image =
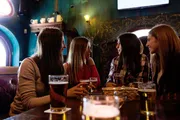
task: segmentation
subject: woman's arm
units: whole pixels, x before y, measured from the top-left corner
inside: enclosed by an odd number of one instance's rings
[[[19,82],[18,90],[20,94],[22,103],[26,110],[27,109],[28,109],[39,106],[49,103],[50,103],[50,97],[49,95],[43,96],[38,97],[36,93],[37,93],[36,88],[37,81],[36,83],[37,77],[36,79],[37,70],[36,70],[34,65],[36,65],[34,61],[33,63],[33,60],[29,59],[25,59],[22,63],[18,72],[18,76]],[[44,84],[40,85],[43,87],[44,87]]]
[[[118,60],[116,60],[120,57],[116,57],[112,59],[110,66],[110,68],[107,80],[106,85],[106,87],[115,87],[118,85],[113,82],[113,75],[116,68],[115,65],[118,65]]]
[[[83,87],[79,87],[82,86],[84,84],[88,84],[86,83],[79,83],[79,84],[75,86],[68,89],[67,92],[67,97],[79,97],[84,96],[88,94],[88,91]],[[68,71],[68,63],[64,63],[63,66],[65,71],[65,75],[66,74],[70,73]]]
[[[119,56],[118,56],[114,58],[113,58],[110,65],[110,68],[108,76],[107,82],[113,82],[113,75],[114,73],[117,69]]]

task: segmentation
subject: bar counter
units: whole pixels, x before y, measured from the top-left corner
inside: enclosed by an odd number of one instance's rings
[[[126,101],[120,110],[120,120],[180,120],[180,101],[156,101],[156,115],[152,116],[147,116],[140,114],[140,102],[142,101],[135,100],[133,101]],[[73,108],[72,109],[64,114],[59,115],[55,114],[44,113],[45,110],[49,109],[49,105],[45,105],[40,107],[37,107],[22,113],[15,116],[10,117],[5,119],[6,120],[82,120],[82,102],[78,99],[73,99],[68,98],[67,103],[67,107]]]

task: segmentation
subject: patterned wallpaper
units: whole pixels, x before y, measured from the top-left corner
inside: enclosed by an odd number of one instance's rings
[[[102,42],[107,41],[107,42],[112,40],[119,34],[124,32],[134,30],[132,29],[145,28],[150,28],[157,24],[169,24],[173,26],[179,34],[180,32],[180,14],[159,14],[161,15],[147,16],[141,16],[130,18],[125,18],[108,21],[99,23],[100,25],[95,27],[98,27],[98,30],[96,32],[98,32],[98,35],[97,33],[94,32],[94,34],[97,34],[96,36],[104,39],[102,40],[104,41],[99,41]]]

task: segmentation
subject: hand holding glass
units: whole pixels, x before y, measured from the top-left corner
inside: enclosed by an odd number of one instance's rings
[[[82,88],[83,88],[87,90],[88,92],[89,86],[89,80],[88,79],[86,80],[87,79],[82,80],[84,79],[80,80],[80,83],[84,83],[79,87]],[[84,90],[81,92],[83,92],[82,96],[81,94],[80,96],[81,101],[82,99],[84,95],[83,96],[84,92]]]
[[[96,88],[98,80],[97,77],[90,77],[89,80],[90,84],[89,82],[90,89],[90,93],[91,93],[97,89],[94,88]]]
[[[88,89],[89,85],[88,87],[89,83],[89,80],[87,79],[84,79],[80,80],[80,83],[85,83],[83,84],[79,87],[83,87],[87,89],[88,91],[89,87]]]

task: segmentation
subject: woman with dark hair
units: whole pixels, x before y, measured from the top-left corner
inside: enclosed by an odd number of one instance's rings
[[[88,38],[84,37],[75,37],[71,42],[69,52],[67,61],[64,65],[65,70],[66,72],[69,76],[69,88],[67,92],[68,96],[71,97],[76,97],[83,96],[88,94],[88,91],[85,89],[81,87],[84,83],[80,83],[80,80],[84,79],[88,79],[91,77],[96,77],[98,81],[97,82],[96,87],[100,85],[100,81],[99,74],[97,70],[96,66],[93,59],[90,56],[91,51],[90,48],[90,42]]]
[[[180,99],[180,89],[179,85],[180,81],[179,77],[180,73],[179,71],[180,65],[180,41],[178,36],[175,30],[169,25],[164,24],[160,24],[153,27],[150,31],[148,36],[148,40],[146,46],[148,47],[151,54],[152,75],[152,77],[157,86],[157,95],[169,99]]]
[[[107,80],[106,86],[110,87],[111,86],[117,86],[113,78],[114,77],[114,73],[119,73],[121,74],[121,78],[123,82],[123,85],[128,85],[128,84],[137,80],[143,78],[144,81],[146,81],[150,78],[149,77],[150,68],[149,70],[148,58],[143,54],[143,46],[141,42],[137,37],[135,34],[127,32],[128,33],[121,34],[117,39],[117,43],[116,47],[119,55],[112,60],[109,74],[109,78]]]
[[[9,113],[11,116],[25,111],[35,107],[50,103],[49,88],[48,79],[48,75],[57,75],[64,74],[63,61],[63,57],[62,52],[65,47],[64,40],[64,35],[62,31],[60,29],[56,28],[45,28],[39,33],[37,43],[37,53],[32,56],[24,59],[19,68],[18,75],[18,81],[19,81],[17,90],[16,95],[12,104],[11,103],[11,108]]]

